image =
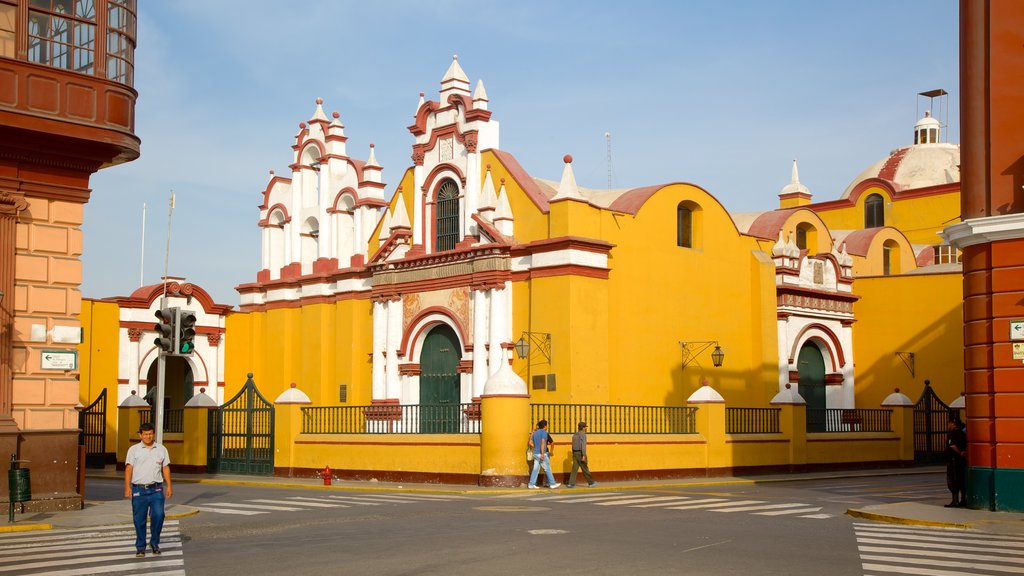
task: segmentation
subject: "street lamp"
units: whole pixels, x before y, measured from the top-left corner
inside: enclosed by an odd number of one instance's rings
[[[695,362],[699,365],[697,356],[710,347],[714,346],[711,356],[714,367],[721,367],[724,361],[725,353],[717,341],[698,341],[682,342],[681,340],[680,344],[682,352],[682,368],[684,369],[690,364]]]
[[[551,359],[551,337],[550,333],[546,333],[530,332],[526,331],[514,345],[517,356],[521,359],[525,359],[530,356],[531,348],[531,343],[543,355],[550,365]]]

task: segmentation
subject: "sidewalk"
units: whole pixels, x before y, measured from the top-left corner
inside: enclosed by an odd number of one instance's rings
[[[901,524],[975,529],[998,533],[1024,536],[1024,514],[942,507],[943,503],[904,502],[866,506],[846,511],[850,516],[874,521]],[[235,475],[176,474],[173,482],[270,487],[303,488],[314,490],[345,491],[385,491],[445,494],[506,494],[526,491],[525,486],[518,488],[498,488],[463,485],[390,483],[386,482],[332,480],[332,486],[325,486],[320,478],[287,478]],[[652,490],[676,487],[717,486],[846,478],[864,478],[894,475],[914,475],[941,472],[944,467],[923,467],[908,469],[884,469],[819,473],[761,475],[748,477],[692,478],[683,479],[600,482],[600,490]],[[0,523],[0,532],[62,528],[81,528],[132,523],[130,501],[87,502],[83,510],[17,515],[15,524]],[[198,509],[171,501],[166,508],[167,518],[181,518],[200,513]],[[103,470],[89,470],[87,479],[121,480],[122,474],[109,467]]]

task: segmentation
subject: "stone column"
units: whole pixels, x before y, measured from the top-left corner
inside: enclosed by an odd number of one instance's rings
[[[127,368],[128,372],[127,377],[128,382],[127,386],[127,390],[119,391],[117,402],[123,402],[130,394],[134,393],[144,396],[144,392],[139,389],[139,362],[141,351],[141,339],[143,334],[142,330],[135,328],[128,328],[128,335],[129,340],[128,349],[128,363]]]
[[[371,400],[376,401],[385,399],[385,347],[387,331],[387,320],[384,300],[376,298],[373,302],[372,355],[371,391]]]
[[[386,364],[385,393],[385,398],[389,400],[400,400],[401,382],[398,367],[402,333],[402,323],[403,301],[398,298],[387,302],[386,308],[387,312]]]
[[[473,290],[473,357],[472,380],[472,397],[475,399],[480,397],[488,376],[486,342],[487,344],[487,294],[483,289]]]
[[[0,290],[5,294],[0,302],[0,431],[9,430],[15,432],[18,428],[13,418],[13,373],[12,369],[13,313],[16,295],[14,288],[15,267],[16,221],[18,213],[27,208],[27,203],[23,197],[3,192],[0,196]]]
[[[488,295],[490,306],[488,345],[488,371],[490,375],[497,372],[501,366],[501,362],[503,355],[501,346],[507,339],[507,330],[503,327],[506,316],[504,293],[503,287],[489,290]]]

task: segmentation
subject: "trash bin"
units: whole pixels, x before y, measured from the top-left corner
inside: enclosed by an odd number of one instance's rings
[[[28,462],[23,460],[19,461],[16,454],[11,454],[10,467],[8,474],[9,506],[9,522],[13,524],[14,518],[14,504],[29,501],[31,500],[30,479],[29,469],[17,467],[19,462]]]

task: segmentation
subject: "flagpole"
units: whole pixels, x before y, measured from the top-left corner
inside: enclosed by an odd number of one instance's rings
[[[144,272],[145,250],[145,233],[146,211],[147,207],[145,202],[142,209],[142,223],[141,228],[140,251],[140,282],[139,287],[144,286]]]

